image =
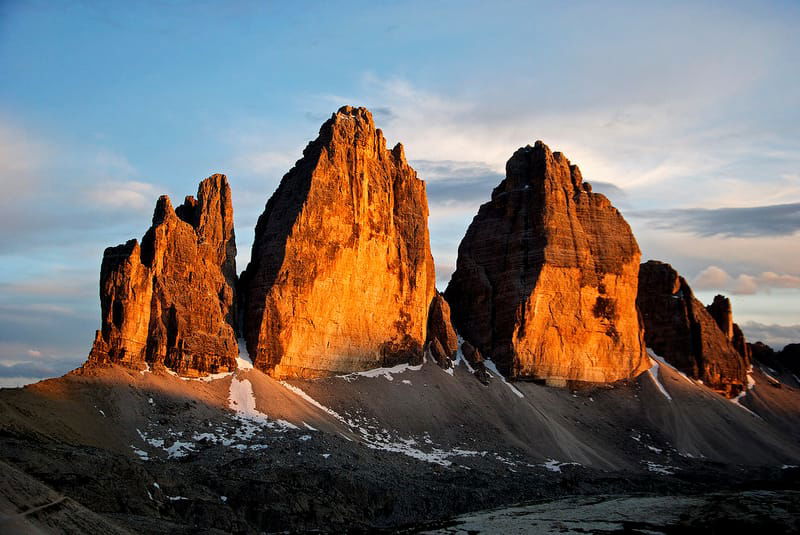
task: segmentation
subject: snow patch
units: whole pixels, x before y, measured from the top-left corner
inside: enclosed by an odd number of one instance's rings
[[[346,423],[344,418],[336,412],[315,400],[301,389],[284,381],[280,381],[280,384],[312,405],[316,407],[340,421]]]
[[[194,451],[195,447],[194,443],[188,442],[184,442],[177,440],[169,448],[165,448],[165,450],[168,454],[169,459],[181,458],[186,456],[190,453]]]
[[[580,463],[574,462],[564,462],[558,461],[554,459],[548,459],[546,462],[539,465],[553,472],[559,473],[563,470],[560,469],[564,466],[574,465],[581,466]]]
[[[351,382],[360,376],[370,378],[383,377],[391,382],[393,379],[393,374],[403,373],[406,371],[418,371],[422,369],[422,364],[414,366],[406,363],[390,367],[384,367],[360,372],[356,372],[344,375],[336,376],[350,382]]]
[[[664,475],[673,475],[675,470],[677,470],[677,468],[652,462],[653,461],[644,461],[648,471]]]
[[[243,370],[252,369],[253,367],[252,361],[247,350],[246,343],[244,338],[239,338],[237,342],[238,342],[238,355],[236,360],[237,362],[238,369]]]
[[[650,359],[651,366],[648,371],[649,374],[652,380],[655,385],[664,396],[667,399],[671,402],[672,398],[665,388],[661,382],[659,378],[659,363],[656,359],[651,356]],[[647,350],[648,354],[652,353],[653,355],[652,350],[648,348]]]
[[[676,372],[682,377],[690,384],[695,385],[696,383],[690,378],[685,374],[676,368],[668,362],[662,357],[658,355],[650,348],[646,348],[647,354],[652,358],[659,362],[660,364],[665,366],[671,369]]]
[[[409,385],[412,385],[412,382],[409,380],[402,380],[401,383]]]
[[[525,398],[524,394],[506,380],[506,378],[497,370],[496,366],[492,360],[486,359],[484,362],[485,367],[494,375],[501,379],[502,383],[508,386],[511,391],[520,398]]]
[[[149,455],[147,452],[140,449],[132,445],[130,447],[132,448],[134,452],[140,459],[144,461],[148,461],[149,459]]]
[[[472,374],[474,370],[467,360],[464,358],[463,353],[461,347],[464,341],[462,337],[457,333],[458,347],[455,359],[453,365],[453,369],[460,364],[462,364],[466,367],[468,372]]]

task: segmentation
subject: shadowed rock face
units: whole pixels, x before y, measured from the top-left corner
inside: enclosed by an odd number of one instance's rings
[[[313,377],[420,360],[425,340],[428,308],[434,293],[434,270],[427,225],[428,209],[424,184],[407,163],[400,143],[388,151],[382,132],[376,129],[370,112],[363,108],[343,107],[321,126],[319,137],[308,145],[295,167],[286,174],[258,220],[250,263],[241,278],[244,303],[243,321],[248,350],[255,366],[277,377]]]
[[[236,252],[230,189],[225,175],[213,175],[200,183],[196,199],[190,196],[174,211],[167,195],[159,198],[154,212],[152,225],[143,238],[141,245],[135,240],[105,250],[100,275],[101,324],[89,357],[90,362],[117,362],[141,369],[147,364],[163,365],[182,375],[195,376],[235,369],[238,350],[233,325],[236,275],[235,258]]]
[[[732,340],[734,328],[730,314],[730,303],[715,299],[715,304],[710,307],[731,335],[730,340],[710,312],[695,298],[689,285],[669,264],[651,260],[641,265],[639,277],[639,289],[637,303],[644,320],[646,345],[690,377],[701,380],[709,387],[728,397],[736,396],[747,383],[748,360],[734,346]]]
[[[741,355],[749,362],[751,357],[751,350],[739,326],[733,322],[732,307],[729,299],[722,295],[716,295],[712,303],[706,307],[708,311],[714,319],[727,338]]]
[[[580,171],[562,153],[553,153],[541,142],[519,149],[506,164],[506,177],[493,192],[491,201],[481,207],[460,244],[456,270],[445,293],[457,331],[510,378],[543,379],[550,384],[563,386],[567,381],[606,382],[635,376],[647,368],[641,329],[635,305],[640,251],[627,223],[604,195],[592,193],[590,185],[582,182]]]

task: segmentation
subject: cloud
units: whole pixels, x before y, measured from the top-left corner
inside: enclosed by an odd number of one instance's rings
[[[112,210],[116,211],[122,209],[142,211],[153,207],[160,193],[155,185],[136,181],[105,181],[91,187],[87,193],[89,199],[95,203],[96,208],[103,210]]]
[[[711,265],[701,271],[693,281],[692,285],[695,290],[704,291],[724,291],[737,295],[750,295],[762,292],[768,292],[772,289],[800,289],[800,277],[789,274],[781,274],[770,271],[766,271],[755,275],[743,274],[733,277],[725,270],[717,266]]]
[[[788,236],[800,231],[800,203],[785,204],[737,208],[704,209],[698,208],[640,211],[633,211],[628,214],[632,217],[646,220],[657,229],[687,232],[697,236],[746,237],[775,236]]]
[[[0,363],[0,377],[10,378],[13,377],[28,377],[43,378],[60,376],[75,368],[77,364],[71,360],[56,360],[47,362],[26,362],[9,365]]]
[[[462,206],[467,210],[489,200],[493,189],[504,178],[504,174],[499,172],[484,162],[441,160],[415,160],[409,163],[417,170],[419,177],[426,181],[426,186],[428,199],[431,204],[451,204],[455,203]]]
[[[739,324],[748,342],[762,341],[774,349],[779,350],[783,348],[787,344],[800,342],[800,324],[796,325],[787,325],[767,324],[751,321]]]
[[[617,207],[626,207],[628,195],[624,189],[612,183],[603,181],[588,181],[592,187],[593,192],[602,194],[609,198]]]

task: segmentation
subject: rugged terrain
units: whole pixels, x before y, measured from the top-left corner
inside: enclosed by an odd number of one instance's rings
[[[800,392],[791,386],[775,386],[757,366],[751,374],[754,386],[734,403],[653,358],[651,370],[634,381],[571,390],[524,382],[509,384],[495,371],[487,387],[475,379],[459,352],[454,369],[446,370],[430,361],[418,366],[405,365],[313,381],[295,380],[279,382],[240,359],[240,370],[200,379],[179,378],[164,371],[138,371],[115,365],[90,365],[71,375],[18,389],[0,391],[0,458],[14,469],[5,473],[3,523],[44,528],[67,517],[66,532],[113,532],[111,528],[79,528],[112,525],[118,532],[209,533],[321,529],[327,531],[397,529],[500,505],[568,496],[624,493],[688,495],[717,491],[797,488],[800,459]]]

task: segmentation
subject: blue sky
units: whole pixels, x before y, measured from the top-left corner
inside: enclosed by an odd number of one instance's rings
[[[272,191],[325,119],[342,104],[369,106],[390,142],[403,141],[409,159],[429,186],[432,244],[442,289],[454,264],[457,245],[474,213],[502,176],[504,163],[517,147],[541,139],[580,166],[586,179],[611,198],[633,226],[644,256],[671,262],[690,282],[705,303],[720,291],[732,297],[735,315],[747,334],[778,346],[800,338],[800,67],[800,4],[793,2],[567,2],[65,2],[2,0],[0,6],[0,181],[0,384],[17,384],[26,378],[58,374],[83,362],[99,322],[97,279],[103,248],[145,233],[156,197],[164,192],[176,199],[195,192],[198,181],[215,172],[227,173],[233,188],[240,270],[247,264],[255,220]]]

